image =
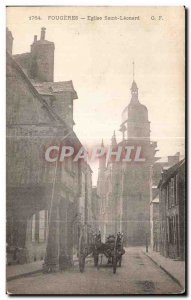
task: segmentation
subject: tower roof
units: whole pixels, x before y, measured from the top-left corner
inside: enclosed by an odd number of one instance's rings
[[[137,91],[138,89],[137,85],[134,79],[131,86],[131,91]]]
[[[128,120],[128,121],[139,122],[147,122],[148,120],[148,112],[147,107],[139,102],[138,93],[138,88],[137,84],[133,78],[133,81],[130,89],[131,91],[131,98],[130,102],[125,108],[122,113],[122,121],[123,123]]]
[[[138,103],[139,102],[138,97],[138,88],[136,83],[134,79],[135,77],[135,65],[134,60],[132,64],[133,66],[133,81],[131,87],[131,96],[132,94],[131,102],[136,103]]]
[[[138,102],[139,104],[138,93],[138,88],[136,83],[134,79],[131,86],[131,90],[130,88],[131,92],[131,96],[132,95],[131,99],[131,103],[137,104]]]

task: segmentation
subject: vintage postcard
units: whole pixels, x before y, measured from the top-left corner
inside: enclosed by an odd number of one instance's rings
[[[39,295],[168,295],[185,293],[186,228],[185,215],[185,31],[186,12],[184,6],[154,7],[74,7],[38,6],[30,7],[8,6],[7,10],[6,55],[6,132],[7,154],[6,161],[7,187],[6,200],[7,214],[6,269],[7,285],[6,290],[8,294]]]

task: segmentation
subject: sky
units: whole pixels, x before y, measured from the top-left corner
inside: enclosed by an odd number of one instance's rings
[[[133,78],[133,69],[132,62],[135,61],[135,80],[139,89],[139,99],[141,103],[147,106],[151,125],[151,140],[158,142],[158,151],[157,156],[164,157],[180,152],[184,156],[184,136],[185,118],[184,114],[185,104],[185,81],[184,70],[185,66],[184,31],[184,11],[183,7],[150,8],[146,7],[96,7],[92,8],[78,7],[8,7],[7,12],[7,26],[12,32],[14,38],[13,49],[13,54],[29,52],[35,34],[39,36],[41,27],[46,27],[46,39],[55,43],[55,58],[54,81],[72,80],[79,99],[74,101],[74,119],[75,123],[74,130],[82,142],[87,145],[100,144],[103,137],[105,144],[109,143],[114,130],[116,130],[117,141],[121,141],[121,134],[119,128],[122,121],[121,116],[122,111],[130,102],[130,89]],[[78,16],[78,21],[64,20],[48,20],[48,16],[72,16]],[[94,172],[92,184],[96,184],[97,176],[97,165],[93,164],[92,168]],[[122,16],[123,20],[103,20],[105,16]],[[91,21],[87,20],[87,16],[93,16],[102,17],[102,20]],[[139,16],[140,20],[124,20],[124,16],[129,17]],[[40,16],[42,20],[30,20],[30,16]],[[162,20],[159,20],[158,16],[162,16]],[[154,21],[150,18],[156,17]]]

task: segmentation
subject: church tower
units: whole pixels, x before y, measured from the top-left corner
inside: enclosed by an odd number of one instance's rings
[[[132,154],[128,161],[121,160],[117,162],[113,161],[106,163],[105,158],[101,157],[99,163],[98,186],[98,193],[101,203],[100,218],[102,226],[101,230],[104,236],[116,233],[119,231],[124,233],[124,242],[128,245],[145,245],[146,236],[149,240],[150,230],[150,202],[152,199],[152,166],[157,159],[155,155],[157,151],[157,143],[150,141],[150,124],[147,107],[140,102],[137,83],[135,81],[133,73],[133,79],[130,90],[130,99],[129,103],[122,112],[122,122],[120,128],[122,135],[122,140],[118,143],[114,132],[111,141],[111,146],[114,151],[120,146],[124,149],[128,146],[131,146]],[[139,155],[140,160],[135,159],[138,147],[140,151]]]
[[[137,146],[141,147],[141,155],[145,160],[138,162],[134,160],[130,162],[123,162],[122,165],[121,203],[122,209],[121,225],[126,243],[130,245],[141,245],[145,244],[146,235],[149,236],[150,207],[152,182],[152,166],[156,159],[155,156],[157,144],[158,143],[150,141],[150,123],[148,119],[148,111],[146,106],[139,102],[138,88],[133,75],[133,80],[130,91],[131,95],[130,103],[127,106],[123,111],[122,116],[122,123],[120,129],[123,136],[121,144],[124,146],[133,146],[135,150]]]
[[[133,82],[131,88],[131,99],[130,103],[127,108],[128,117],[127,120],[127,133],[128,139],[134,139],[134,140],[138,139],[149,140],[150,138],[150,123],[148,120],[148,111],[146,107],[147,106],[145,106],[139,102],[138,93],[138,88],[136,83],[133,79]]]

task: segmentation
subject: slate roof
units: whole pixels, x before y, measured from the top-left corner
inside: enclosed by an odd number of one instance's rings
[[[73,96],[73,99],[78,99],[78,97],[76,92],[74,89],[73,85],[72,80],[68,81],[52,82],[39,82],[35,80],[28,77],[29,61],[30,63],[31,57],[31,53],[24,53],[20,54],[17,54],[12,56],[16,62],[20,65],[22,69],[30,80],[33,85],[40,95],[48,95],[50,96],[54,94],[54,93],[65,92],[71,92]],[[41,43],[43,42],[52,43],[45,40],[35,42],[37,43]]]
[[[167,169],[166,169],[165,173],[165,177],[164,175],[163,177],[160,181],[158,187],[159,188],[168,182],[168,181],[176,172],[184,163],[185,165],[185,159],[182,160],[173,166]]]
[[[70,81],[52,82],[37,82],[33,80],[31,80],[32,83],[37,90],[39,94],[44,95],[53,95],[54,93],[65,92],[71,92],[73,95],[73,99],[78,99],[76,91],[74,89],[73,84],[71,80]]]
[[[16,61],[22,68],[25,73],[27,74],[28,68],[29,68],[29,64],[31,59],[31,53],[21,53],[23,54],[19,54],[13,55],[13,57]]]

